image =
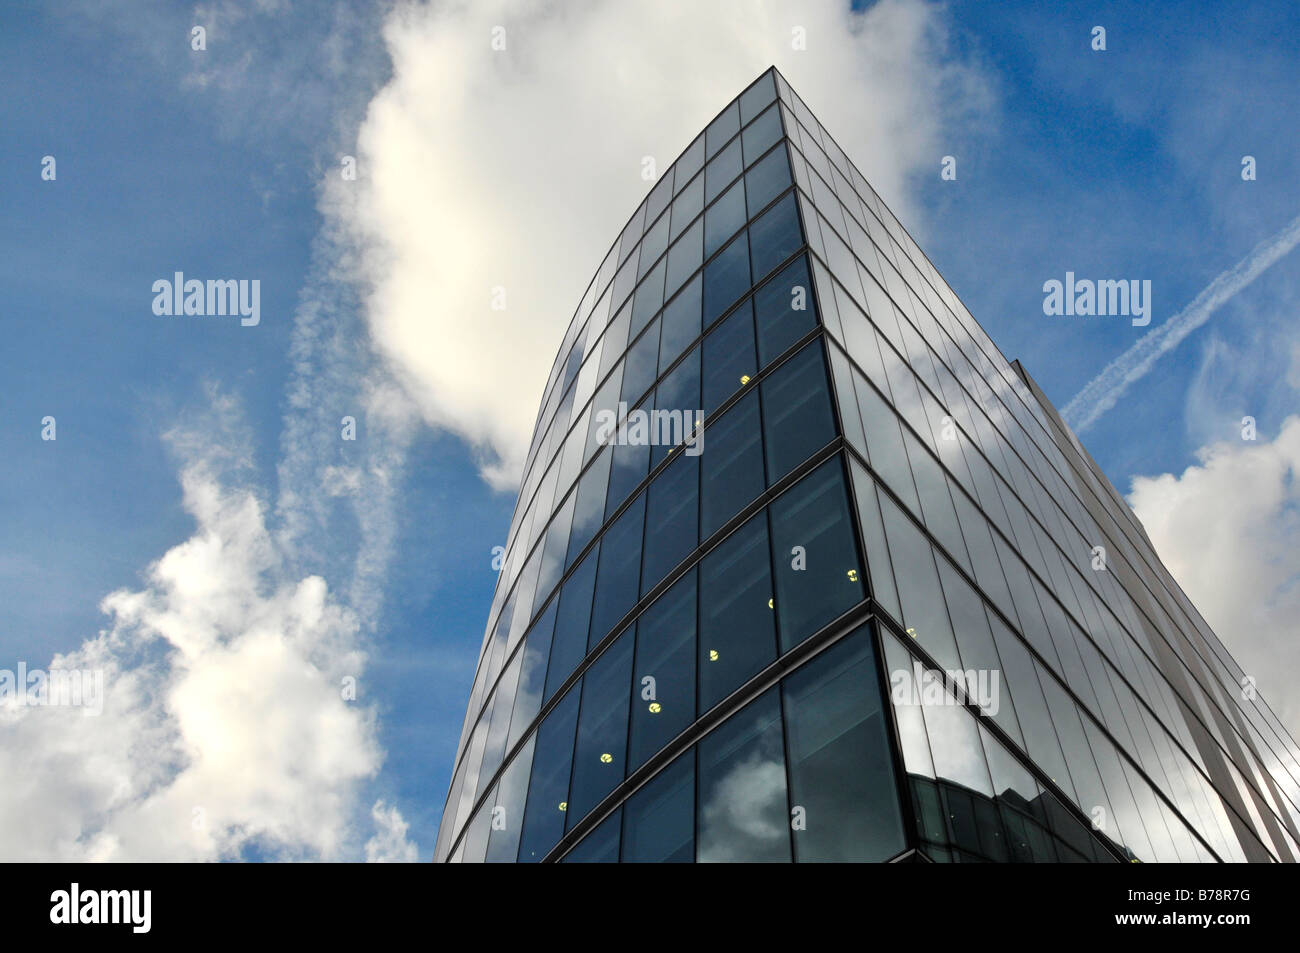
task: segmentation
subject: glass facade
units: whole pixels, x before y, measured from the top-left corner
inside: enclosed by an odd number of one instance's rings
[[[834,861],[1032,862],[1293,861],[1300,858],[1300,750],[1157,559],[1144,530],[1023,368],[1000,353],[889,210],[782,77],[770,69],[723,110],[654,185],[601,264],[569,327],[544,390],[433,859],[471,862]]]

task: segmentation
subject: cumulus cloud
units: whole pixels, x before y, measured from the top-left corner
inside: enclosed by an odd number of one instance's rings
[[[717,111],[765,68],[776,63],[897,212],[911,223],[904,198],[909,175],[936,167],[942,142],[991,101],[982,72],[953,51],[938,7],[904,0],[885,0],[858,14],[842,2],[787,3],[734,0],[632,4],[602,0],[583,3],[454,2],[399,6],[388,20],[384,32],[393,78],[372,100],[358,137],[359,186],[337,211],[354,244],[368,290],[364,301],[374,343],[414,398],[425,421],[458,434],[475,449],[485,479],[509,489],[518,478],[543,387],[565,327],[602,255],[651,184],[641,178],[643,156],[652,156],[662,171]],[[493,289],[504,289],[506,310],[492,310]],[[807,49],[793,49],[797,29]],[[494,29],[505,49],[493,50]]]
[[[357,677],[366,665],[358,620],[317,575],[294,577],[266,525],[266,507],[254,490],[238,484],[249,458],[242,448],[210,443],[216,429],[175,432],[173,444],[182,456],[183,503],[196,522],[195,533],[148,567],[142,588],[114,591],[101,603],[110,625],[74,651],[54,657],[49,668],[103,672],[105,705],[97,716],[73,707],[3,706],[0,716],[0,815],[13,820],[0,835],[0,856],[7,860],[214,860],[258,856],[337,859],[361,852],[355,838],[360,784],[378,771],[382,758],[371,710],[345,698],[345,679]],[[388,858],[411,850],[400,815],[376,805],[375,819]],[[217,410],[229,417],[233,405],[218,398]],[[218,428],[230,440],[234,427]]]
[[[1300,642],[1296,638],[1296,619],[1300,617],[1300,505],[1300,417],[1288,417],[1273,440],[1218,442],[1199,451],[1199,463],[1178,474],[1134,478],[1128,499],[1149,534],[1161,559],[1247,674],[1255,677],[1261,696],[1271,704],[1293,737],[1300,736],[1300,702],[1289,681],[1300,668]]]

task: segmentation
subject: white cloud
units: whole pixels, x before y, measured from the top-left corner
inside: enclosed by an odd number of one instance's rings
[[[247,453],[211,441],[215,433],[236,440],[229,401],[216,401],[225,425],[176,433],[173,445],[186,456],[205,443],[211,450],[183,461],[184,506],[196,521],[196,532],[149,567],[142,589],[114,591],[101,603],[111,625],[75,651],[56,657],[48,667],[103,671],[105,707],[97,717],[73,708],[5,707],[0,713],[0,816],[20,821],[0,829],[0,856],[7,860],[211,860],[237,858],[250,848],[271,857],[334,859],[357,855],[361,783],[375,775],[382,760],[371,709],[343,698],[342,680],[360,675],[366,665],[357,615],[331,593],[319,575],[293,576],[266,526],[264,505],[254,491],[233,485],[246,470]],[[405,825],[394,808],[374,816],[388,857],[416,849],[405,843]]]
[[[409,825],[405,822],[397,808],[387,805],[382,800],[375,803],[372,809],[372,818],[378,832],[366,843],[366,861],[373,863],[415,863],[418,859],[418,852],[415,846],[406,839]]]
[[[1218,442],[1199,451],[1200,464],[1188,467],[1182,474],[1134,478],[1129,500],[1166,566],[1247,674],[1255,677],[1262,697],[1271,704],[1293,737],[1300,736],[1300,700],[1291,683],[1300,666],[1300,640],[1296,639],[1296,619],[1300,617],[1300,504],[1300,417],[1288,417],[1272,442],[1260,435],[1258,442]]]
[[[360,178],[337,212],[359,249],[373,341],[415,399],[426,422],[459,434],[476,449],[485,478],[505,489],[517,480],[547,373],[587,280],[650,184],[639,179],[643,155],[665,168],[714,114],[764,69],[775,62],[898,213],[913,222],[902,200],[908,177],[921,169],[933,171],[965,120],[987,106],[990,96],[980,73],[951,50],[937,6],[889,0],[853,15],[844,2],[787,3],[740,0],[630,4],[605,0],[575,6],[480,0],[397,7],[384,28],[393,77],[372,101],[358,137]],[[507,310],[490,310],[492,288],[505,287]],[[505,27],[506,50],[494,52],[490,43],[494,26]],[[791,50],[794,27],[806,31],[807,50]]]

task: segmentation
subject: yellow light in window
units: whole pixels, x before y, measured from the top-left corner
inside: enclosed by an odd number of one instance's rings
[[[907,634],[911,636],[913,639],[917,639],[917,634],[914,628],[910,627],[906,629]]]
[[[856,569],[849,569],[847,572],[848,579],[853,582],[858,581],[858,573]]]
[[[769,609],[774,609],[774,602],[773,598],[769,598],[768,605]]]
[[[561,812],[567,811],[567,801],[563,801],[559,803],[558,808]]]
[[[712,648],[709,652],[709,661],[717,661],[719,657],[719,654],[717,650],[712,650]]]
[[[740,376],[740,382],[742,386],[748,384],[751,378],[748,374]]]
[[[651,702],[648,708],[649,712],[653,714],[659,713],[662,710],[659,702]]]
[[[607,764],[612,763],[613,759],[612,754],[608,753],[602,753],[600,757],[601,763]]]

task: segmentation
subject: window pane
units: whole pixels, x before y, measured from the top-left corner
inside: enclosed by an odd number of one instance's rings
[[[578,710],[578,691],[570,691],[549,714],[538,729],[533,770],[531,775],[518,861],[525,862],[539,862],[562,836],[567,805],[571,763]]]
[[[745,161],[747,165],[752,165],[756,159],[781,138],[782,134],[780,117],[778,108],[774,106],[765,111],[761,117],[746,128],[741,136]]]
[[[702,133],[684,152],[674,165],[675,179],[675,187],[679,190],[702,168],[705,157],[705,138]]]
[[[674,240],[683,233],[704,208],[704,185],[703,176],[699,174],[677,197],[674,201],[671,214],[672,220],[670,238]]]
[[[740,297],[750,289],[750,279],[748,241],[745,233],[741,233],[715,258],[704,268],[704,296],[703,325],[707,328]]]
[[[835,437],[835,425],[820,342],[813,341],[760,384],[768,481],[769,487]]]
[[[644,275],[663,253],[667,249],[669,238],[669,218],[661,217],[658,221],[645,235],[642,241],[638,270],[638,278]]]
[[[795,858],[801,862],[880,862],[898,853],[905,847],[902,823],[870,629],[866,626],[822,653],[783,682],[784,707],[790,762],[791,804],[804,810],[805,829],[794,830]]]
[[[772,73],[770,71],[742,94],[739,100],[740,115],[742,123],[748,123],[767,105],[773,102],[776,96]]]
[[[699,742],[698,862],[787,862],[791,861],[790,824],[779,700],[775,686],[729,719]]]
[[[688,863],[694,860],[694,825],[695,751],[688,750],[627,800],[624,806],[624,824],[622,844],[622,861],[626,863]]]
[[[589,621],[599,548],[599,543],[583,560],[562,588],[547,677],[545,697],[549,700],[585,656]]]
[[[628,773],[636,769],[693,722],[695,715],[696,572],[693,568],[660,597],[637,621],[630,740],[628,756]]]
[[[1011,694],[1007,689],[983,603],[977,593],[952,567],[946,560],[940,559],[938,565],[945,599],[955,632],[963,670],[973,670],[986,680],[982,683],[989,704],[984,706],[985,698],[971,697],[971,701],[975,703],[1017,742],[1023,744]]]
[[[903,620],[909,635],[917,640],[944,669],[960,669],[959,660],[945,607],[939,596],[939,583],[931,546],[914,525],[892,501],[882,496],[880,502],[903,613]]]
[[[669,451],[691,437],[697,425],[700,402],[700,349],[696,346],[661,382],[656,390],[655,409],[660,412],[650,424],[651,470],[669,455]]]
[[[666,368],[700,335],[702,278],[698,274],[666,307],[662,316],[659,367]]]
[[[562,863],[617,863],[619,859],[621,815],[621,808],[616,810],[602,821],[595,829],[591,831],[571,850],[562,859]]]
[[[794,193],[790,193],[775,206],[766,212],[750,226],[749,231],[754,277],[760,279],[795,252],[803,244]]]
[[[525,637],[520,674],[514,702],[506,750],[511,750],[530,725],[540,709],[543,696],[545,679],[558,603],[558,599],[553,599],[543,614],[534,624]]]
[[[723,144],[738,132],[740,127],[740,121],[739,110],[737,104],[732,104],[710,123],[705,132],[707,151],[707,155],[711,157],[716,154]]]
[[[702,464],[701,539],[706,538],[721,528],[724,523],[761,494],[764,488],[763,461],[757,392],[751,392],[707,428],[707,451],[701,455]]]
[[[659,262],[636,290],[633,300],[633,306],[631,322],[631,333],[638,333],[650,320],[662,306],[664,290],[664,278],[666,267],[664,260]]]
[[[589,635],[586,646],[588,653],[637,602],[643,525],[645,506],[645,495],[641,493],[605,533],[601,540],[599,566]]]
[[[648,472],[650,453],[649,442],[642,441],[633,443],[626,439],[626,427],[620,430],[620,442],[612,447],[612,466],[605,515],[607,519],[626,498],[629,493],[644,479]],[[641,413],[647,412],[647,403],[643,403],[637,410]]]
[[[746,214],[743,181],[737,181],[720,199],[709,207],[704,216],[704,257],[708,258],[745,224],[747,218]]]
[[[701,561],[700,592],[700,710],[706,711],[745,681],[776,658],[776,640],[767,535],[766,514],[761,511]]]
[[[628,629],[600,657],[583,676],[581,702],[569,803],[566,814],[566,830],[570,829],[623,780],[625,769],[630,684],[633,644],[632,630]]]
[[[888,488],[894,492],[913,513],[920,514],[920,508],[903,444],[898,420],[893,411],[868,383],[859,377],[854,379],[870,463],[875,472]]]
[[[816,326],[817,318],[807,267],[807,257],[801,257],[783,270],[756,293],[754,300],[760,366],[765,367]]]
[[[710,204],[742,171],[741,142],[737,138],[719,154],[710,160],[705,170],[705,193],[706,205]]]
[[[852,466],[852,474],[863,541],[867,557],[868,569],[873,598],[897,621],[901,622],[902,616],[893,576],[892,565],[887,546],[879,509],[875,484],[865,470],[855,462]]]
[[[748,384],[751,377],[757,373],[752,304],[748,299],[714,328],[703,342],[703,369],[702,410],[705,418],[709,417],[735,392]]]
[[[496,816],[500,818],[491,831],[485,861],[489,863],[514,863],[517,858],[536,735],[533,735],[503,773],[496,796]]]
[[[634,343],[628,352],[624,371],[621,400],[631,406],[641,398],[657,376],[657,361],[659,349],[660,322],[656,320],[641,338]]]
[[[658,475],[648,489],[647,525],[650,529],[646,537],[641,588],[642,595],[647,592],[696,547],[698,540],[698,500],[699,456],[690,456],[690,448],[676,454],[677,459]]]
[[[701,222],[697,221],[673,246],[668,255],[667,264],[666,294],[670,295],[677,290],[686,279],[699,267],[703,260],[702,243],[704,229]],[[697,311],[698,309],[698,291],[697,293]]]
[[[865,597],[862,576],[850,519],[840,457],[829,459],[774,502],[770,507],[776,580],[776,602],[782,650],[786,652]]]
[[[590,541],[602,524],[612,451],[607,447],[578,482],[576,504],[569,542],[567,563],[571,564]]]
[[[745,178],[748,214],[751,218],[766,206],[791,184],[791,172],[785,148],[776,148],[766,155],[747,172]]]

